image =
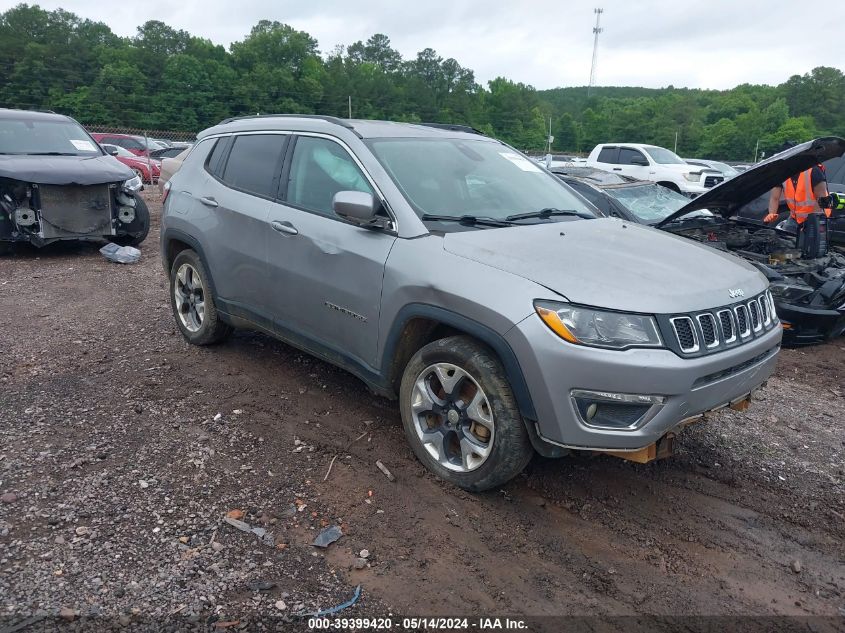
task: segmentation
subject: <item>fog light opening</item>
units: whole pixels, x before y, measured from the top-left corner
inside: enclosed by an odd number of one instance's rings
[[[575,411],[583,424],[592,428],[610,430],[634,430],[641,427],[653,418],[665,403],[666,397],[640,394],[624,394],[584,390],[572,390],[571,397]]]

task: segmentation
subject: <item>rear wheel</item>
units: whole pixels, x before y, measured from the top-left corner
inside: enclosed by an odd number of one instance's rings
[[[533,449],[512,391],[500,362],[492,351],[468,336],[457,336],[436,341],[425,346],[412,357],[404,372],[400,390],[400,407],[405,434],[415,454],[424,465],[444,480],[470,491],[481,491],[496,487],[510,480],[522,471],[533,455]]]
[[[187,341],[196,345],[207,345],[219,342],[230,333],[231,327],[220,320],[209,285],[207,272],[203,263],[195,251],[188,249],[180,252],[175,258],[171,268],[170,281],[170,293],[172,309],[177,326]]]

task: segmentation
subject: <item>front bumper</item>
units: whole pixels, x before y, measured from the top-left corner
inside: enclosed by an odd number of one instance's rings
[[[774,373],[781,340],[781,329],[777,328],[740,347],[697,358],[682,358],[666,349],[634,349],[623,351],[607,350],[569,344],[548,329],[536,315],[531,315],[510,330],[506,338],[520,362],[537,416],[538,433],[543,440],[562,446],[595,450],[634,450],[653,443],[687,419],[742,399],[764,383]],[[629,430],[595,428],[584,423],[576,411],[571,396],[572,389],[664,396],[664,405],[641,427]]]
[[[845,314],[837,310],[805,307],[776,300],[776,311],[783,324],[783,345],[790,347],[818,344],[828,339],[845,334]]]

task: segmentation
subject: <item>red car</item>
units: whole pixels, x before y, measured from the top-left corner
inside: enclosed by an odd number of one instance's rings
[[[124,148],[132,154],[136,156],[145,156],[147,151],[146,145],[143,139],[133,135],[112,133],[92,133],[91,136],[101,145],[107,144]]]
[[[143,183],[150,184],[157,182],[160,176],[160,162],[153,159],[148,160],[145,156],[137,156],[130,151],[120,146],[104,143],[100,144],[106,152],[116,157],[117,160],[129,167],[141,178]],[[150,177],[150,166],[152,169],[152,180]]]

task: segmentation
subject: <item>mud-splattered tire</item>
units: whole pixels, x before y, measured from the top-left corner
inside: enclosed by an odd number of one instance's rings
[[[188,249],[180,252],[176,257],[171,267],[169,289],[172,311],[177,327],[188,342],[197,345],[210,345],[223,340],[231,331],[231,327],[219,319],[205,266],[195,251]]]
[[[430,470],[446,481],[466,490],[479,492],[500,486],[520,473],[529,462],[534,452],[514,396],[500,361],[490,349],[468,336],[455,336],[433,342],[420,349],[410,360],[404,371],[400,389],[400,410],[406,437],[418,459]]]

